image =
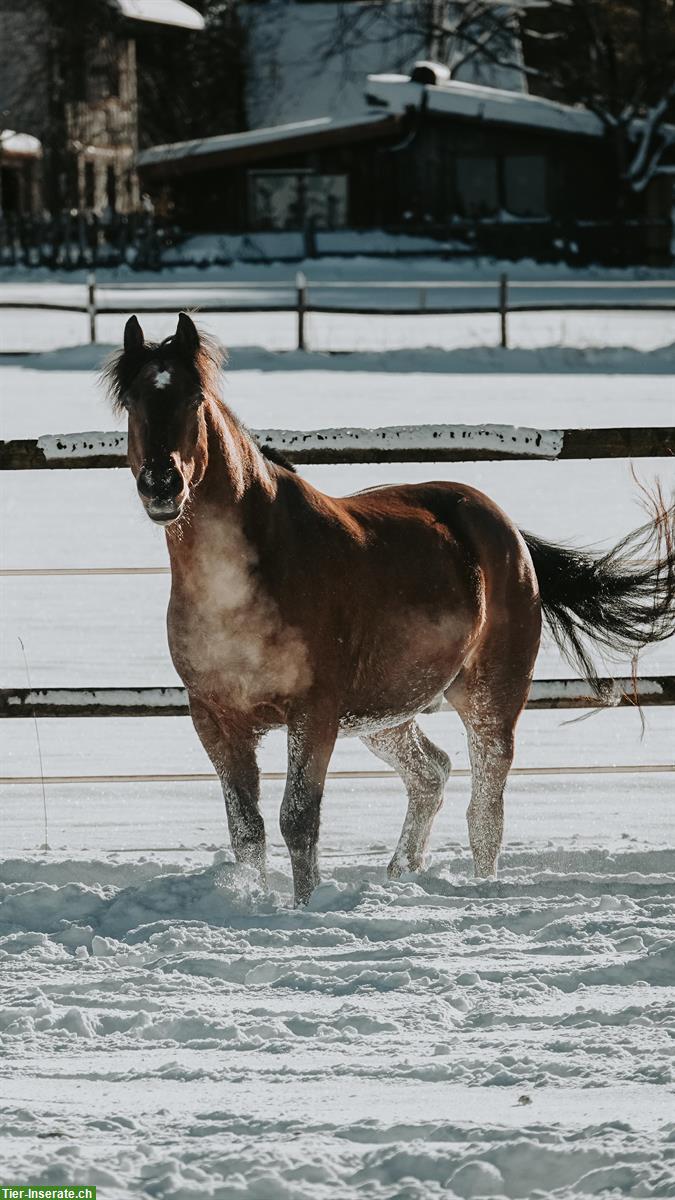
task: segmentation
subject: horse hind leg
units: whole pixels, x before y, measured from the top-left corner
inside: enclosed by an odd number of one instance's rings
[[[469,837],[474,863],[474,872],[477,877],[488,878],[496,874],[497,862],[503,839],[504,819],[504,790],[513,758],[514,744],[512,730],[478,726],[468,727],[468,743],[472,774],[472,792],[467,814]]]
[[[502,843],[504,824],[504,789],[513,759],[515,727],[529,690],[530,672],[515,671],[508,689],[503,687],[492,672],[478,669],[463,672],[446,693],[446,697],[459,714],[466,728],[472,779],[471,797],[467,812],[469,839],[473,857],[475,876],[484,878],[494,876]]]
[[[447,754],[427,738],[415,721],[365,737],[361,739],[375,755],[396,770],[404,782],[408,796],[408,805],[400,837],[387,871],[389,878],[398,878],[405,871],[418,871],[422,865],[434,818],[442,805],[445,784],[450,773],[451,765]]]

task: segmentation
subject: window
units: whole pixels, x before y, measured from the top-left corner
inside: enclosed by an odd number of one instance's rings
[[[498,159],[491,157],[467,156],[457,158],[455,166],[456,190],[459,214],[463,216],[476,218],[496,215],[499,209]]]
[[[504,157],[504,205],[507,211],[515,216],[526,217],[545,216],[548,212],[546,196],[546,159],[539,155],[518,155]]]
[[[347,176],[316,174],[307,170],[263,170],[249,172],[249,216],[254,229],[303,229],[310,224],[319,229],[332,229],[344,227],[347,222],[348,195]]]

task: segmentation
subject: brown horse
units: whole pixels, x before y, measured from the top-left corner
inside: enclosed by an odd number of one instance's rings
[[[503,832],[503,790],[514,752],[514,728],[526,702],[539,646],[542,608],[559,643],[594,678],[582,637],[587,634],[613,650],[634,653],[642,644],[669,636],[675,627],[675,563],[670,516],[660,503],[651,521],[602,558],[564,549],[522,534],[489,498],[468,486],[444,482],[376,488],[337,500],[319,492],[276,455],[262,451],[217,393],[221,353],[182,313],[175,334],[160,344],[147,344],[135,316],[126,324],[123,348],[105,372],[116,407],[128,410],[129,460],[145,510],[153,521],[165,527],[172,574],[167,637],[174,664],[186,687],[194,726],[221,780],[235,858],[265,874],[265,832],[259,809],[258,741],[265,730],[288,727],[288,775],[279,819],[292,864],[296,903],[306,901],[319,880],[317,852],[321,800],[329,761],[339,733],[358,735],[370,749],[402,775],[409,806],[388,874],[419,869],[450,770],[449,758],[420,729],[415,716],[446,697],[466,726],[473,778],[467,825],[477,876],[493,875]]]

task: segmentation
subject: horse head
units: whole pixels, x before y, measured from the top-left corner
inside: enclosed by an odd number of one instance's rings
[[[125,325],[123,350],[111,361],[106,372],[116,409],[128,413],[128,458],[145,511],[155,523],[167,527],[180,518],[191,491],[203,478],[207,461],[207,435],[203,409],[209,382],[208,365],[215,366],[213,348],[204,344],[198,330],[189,316],[181,312],[175,333],[160,343],[147,343],[137,317],[131,316]]]

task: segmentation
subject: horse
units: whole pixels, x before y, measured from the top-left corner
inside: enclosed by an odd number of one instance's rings
[[[220,396],[221,349],[182,312],[174,334],[159,343],[147,343],[136,316],[127,320],[123,346],[104,371],[114,410],[128,415],[128,459],[147,518],[165,530],[172,577],[167,626],[170,655],[187,691],[193,725],[221,781],[234,859],[255,869],[265,885],[265,828],[259,809],[258,741],[267,730],[287,728],[288,768],[279,821],[292,866],[295,904],[305,904],[320,880],[318,857],[320,810],[328,764],[338,735],[358,736],[373,753],[400,774],[409,798],[402,830],[388,869],[389,878],[420,870],[451,767],[449,757],[424,734],[416,717],[448,700],[466,727],[472,777],[467,829],[477,878],[494,876],[503,834],[503,794],[514,751],[515,727],[528,698],[544,615],[559,646],[592,684],[598,683],[588,639],[616,654],[630,654],[675,632],[675,508],[668,511],[657,489],[649,521],[605,554],[562,547],[520,531],[490,498],[470,486],[444,481],[376,487],[341,498],[328,497],[301,477],[282,456],[259,446]]]

